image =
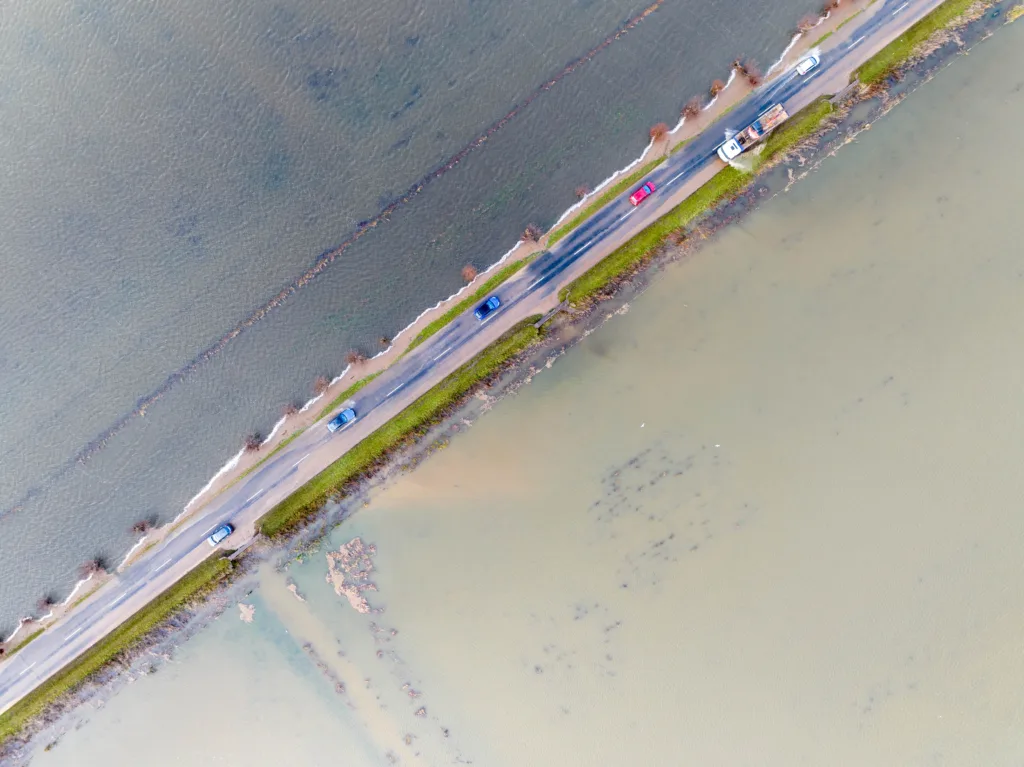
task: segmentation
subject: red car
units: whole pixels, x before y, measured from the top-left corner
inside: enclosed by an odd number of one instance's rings
[[[630,201],[634,206],[638,205],[655,191],[656,191],[656,187],[654,183],[648,180],[644,185],[635,191],[630,197]]]

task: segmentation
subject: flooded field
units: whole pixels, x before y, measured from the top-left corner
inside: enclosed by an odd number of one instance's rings
[[[1014,25],[954,64],[808,178],[717,238],[694,258],[667,268],[641,298],[417,469],[380,492],[315,554],[279,573],[267,567],[258,590],[180,652],[175,662],[123,691],[32,764],[56,767],[146,764],[539,765],[697,764],[844,765],[1019,765],[1024,758],[1024,654],[1023,473],[1020,334],[1024,321],[1024,282],[1015,215],[1024,150],[1012,142],[993,152],[992,137],[1024,119],[1024,26]]]

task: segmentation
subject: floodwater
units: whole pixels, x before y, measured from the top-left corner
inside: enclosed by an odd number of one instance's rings
[[[128,530],[137,520],[170,521],[252,432],[268,433],[285,403],[306,401],[315,376],[338,374],[349,348],[373,352],[426,308],[460,288],[459,270],[466,262],[486,267],[512,246],[526,223],[550,224],[572,201],[577,184],[595,184],[642,150],[651,123],[675,120],[684,101],[724,75],[735,56],[750,55],[766,65],[785,47],[798,18],[819,7],[813,0],[786,0],[751,9],[721,0],[674,0],[527,103],[532,94],[643,11],[649,1],[530,0],[512,3],[467,3],[462,0],[157,2],[40,0],[5,4],[0,15],[0,229],[0,635],[5,636],[43,594],[66,595],[80,563],[99,555],[115,564],[134,542]],[[462,160],[258,321],[248,322],[280,292],[295,286],[321,255],[348,241],[357,228],[484,134],[519,104],[517,114]]]
[[[152,765],[272,764],[267,730],[300,740],[295,763],[545,765],[647,764],[894,765],[1019,765],[1024,758],[1024,654],[1024,558],[1022,415],[1024,288],[1016,221],[1024,149],[1010,142],[994,154],[990,137],[1023,120],[1024,26],[1017,24],[972,51],[802,182],[655,279],[646,294],[410,474],[395,481],[334,533],[328,547],[336,551],[356,537],[376,549],[352,560],[378,588],[361,592],[372,612],[358,612],[328,584],[323,550],[283,573],[262,572],[252,625],[228,610],[216,628],[184,648],[177,664],[125,690],[34,764],[40,767],[136,764],[143,740]],[[191,704],[226,690],[225,705],[200,725]],[[219,724],[224,738],[209,737],[201,754],[190,741]],[[319,660],[302,662],[306,642]],[[284,588],[293,578],[302,602]]]

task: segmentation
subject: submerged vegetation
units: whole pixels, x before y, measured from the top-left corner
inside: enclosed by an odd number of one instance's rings
[[[77,659],[39,686],[0,716],[0,746],[19,734],[30,721],[43,714],[49,706],[64,696],[73,692],[93,674],[112,662],[122,659],[154,629],[177,612],[196,600],[207,595],[226,578],[232,569],[232,562],[215,555],[202,563],[123,623]]]
[[[851,82],[855,79],[866,85],[874,85],[880,83],[913,55],[914,49],[937,31],[948,26],[979,0],[946,0],[942,4],[911,27],[903,34],[858,68],[851,76]]]
[[[551,232],[548,236],[547,245],[551,247],[585,220],[642,179],[649,173],[664,162],[665,158],[661,157],[644,165],[605,189],[600,195],[565,224]]]
[[[270,538],[289,533],[319,512],[327,501],[342,492],[346,486],[358,480],[383,464],[393,452],[411,443],[452,408],[460,404],[473,387],[500,372],[506,364],[538,339],[540,333],[534,325],[541,317],[537,315],[524,320],[468,363],[451,374],[419,398],[411,405],[360,442],[331,465],[276,506],[257,522],[259,531]]]
[[[599,295],[611,284],[624,275],[647,263],[655,254],[668,237],[676,233],[681,242],[684,228],[722,201],[742,191],[752,181],[752,176],[730,166],[721,171],[669,213],[638,234],[563,289],[558,297],[572,304],[584,303]],[[766,139],[757,161],[755,171],[773,158],[785,152],[818,130],[822,122],[834,109],[828,98],[822,98],[795,115]]]
[[[411,342],[405,353],[410,352],[475,304],[482,301],[490,291],[510,278],[537,256],[533,255],[507,265],[498,271],[478,288],[473,294],[454,305],[450,309],[427,325]]]

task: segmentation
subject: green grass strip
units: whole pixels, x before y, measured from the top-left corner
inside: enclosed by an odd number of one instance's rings
[[[372,374],[356,382],[342,392],[323,408],[317,418],[319,420],[325,417],[354,395],[377,377],[383,373],[383,370]]]
[[[535,342],[541,333],[532,325],[540,319],[538,315],[522,321],[471,361],[450,375],[419,398],[411,405],[367,437],[260,519],[257,528],[265,535],[272,538],[289,532],[318,512],[330,497],[384,462],[391,453],[412,441],[452,407],[458,404],[473,386],[498,372],[506,362]]]
[[[567,223],[548,234],[547,244],[549,248],[574,229],[581,223],[642,179],[655,168],[665,161],[665,157],[661,157],[645,165],[619,181],[605,189],[600,196],[580,211]]]
[[[537,253],[507,265],[494,274],[476,291],[470,296],[464,299],[426,326],[413,340],[404,353],[410,352],[444,327],[472,306],[482,301],[494,288],[503,283],[520,270],[527,264],[536,258]]]
[[[914,49],[937,31],[947,26],[961,15],[973,4],[974,0],[946,0],[945,2],[911,27],[903,34],[858,68],[851,76],[851,83],[856,79],[868,86],[882,81],[911,56]]]
[[[623,274],[647,262],[660,247],[669,234],[686,226],[728,197],[737,194],[752,181],[752,176],[730,166],[721,171],[666,215],[642,231],[560,291],[560,299],[575,304],[586,302],[599,293]],[[755,173],[769,160],[785,152],[816,131],[824,118],[834,110],[827,97],[822,97],[791,118],[765,140],[763,149],[756,161]]]
[[[22,642],[5,654],[1,660],[8,660],[42,634],[46,630],[43,628],[39,628],[25,638]]]
[[[93,674],[124,655],[150,632],[174,613],[193,601],[207,594],[221,582],[232,568],[232,564],[219,553],[205,561],[127,620],[70,664],[48,679],[0,716],[0,745],[20,733],[29,722],[44,712],[48,706],[77,688]]]

